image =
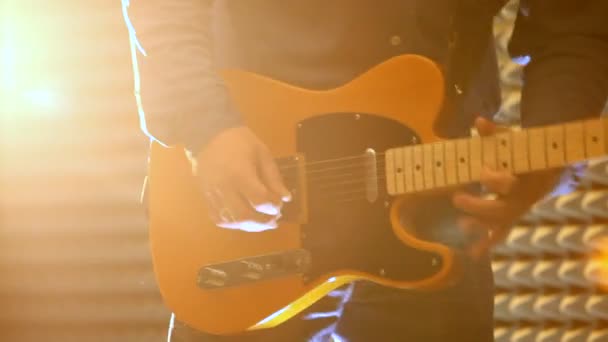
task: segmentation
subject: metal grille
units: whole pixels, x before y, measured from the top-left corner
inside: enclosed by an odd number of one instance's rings
[[[592,342],[608,341],[608,330],[605,326],[608,319],[608,297],[606,293],[606,258],[601,256],[606,253],[608,232],[606,203],[608,180],[606,162],[598,162],[585,172],[575,191],[569,190],[540,202],[513,229],[505,242],[496,248],[493,264],[494,276],[497,289],[495,299],[495,338],[497,342],[521,342],[532,341],[541,342],[584,341]],[[497,116],[498,120],[508,123],[518,123],[522,66],[513,62],[506,53],[517,6],[517,1],[511,1],[495,19],[495,32],[500,66],[503,95],[503,106]]]

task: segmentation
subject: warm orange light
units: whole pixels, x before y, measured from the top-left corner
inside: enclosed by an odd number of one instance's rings
[[[38,30],[21,17],[11,1],[0,6],[0,53],[0,107],[5,115],[10,115],[12,120],[22,117],[24,113],[34,114],[41,113],[49,113],[49,110],[56,109],[58,103],[56,94],[49,88],[45,73],[39,72],[50,67],[34,68],[31,62],[34,56],[48,56],[51,50],[44,47],[41,41],[35,39],[39,34]]]
[[[6,5],[8,4],[2,4],[5,6],[0,6],[0,13],[4,12],[4,16],[0,16],[0,91],[6,95],[6,92],[14,91],[17,86],[16,72],[17,64],[16,37],[14,19],[11,13],[11,8]]]
[[[599,266],[594,271],[594,277],[598,286],[604,290],[608,290],[608,238],[602,238],[593,244],[597,247],[597,252],[592,256],[592,260]]]

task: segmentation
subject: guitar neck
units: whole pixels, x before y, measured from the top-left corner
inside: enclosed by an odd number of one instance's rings
[[[488,165],[494,169],[506,171],[516,174],[521,174],[562,167],[575,163],[604,156],[607,150],[608,120],[600,118],[547,126],[515,130],[484,137],[477,136],[469,138],[442,141],[426,144],[399,147],[387,150],[385,156],[386,187],[390,195],[398,195],[458,185],[462,185],[479,181],[482,165]]]

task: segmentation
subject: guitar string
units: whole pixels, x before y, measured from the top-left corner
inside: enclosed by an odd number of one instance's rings
[[[366,164],[370,164],[370,160],[354,160],[354,162],[334,167],[311,170],[306,168],[306,180],[310,182],[318,181],[320,179],[326,178],[344,177],[349,176],[353,172],[345,172],[357,168],[359,168]],[[460,164],[467,164],[470,166],[471,161],[484,159],[481,150],[476,154],[475,158],[470,158],[470,154],[463,156],[458,156],[456,153],[452,155],[454,163],[455,168]],[[378,173],[384,173],[383,168],[385,171],[386,163],[381,160],[379,161],[374,161]],[[424,158],[418,163],[413,163],[417,167],[426,168]],[[446,163],[449,159],[446,160],[445,155],[442,161],[441,159],[441,165],[436,167],[445,167]],[[495,155],[497,159],[501,157],[511,161],[512,157],[507,155],[501,156]],[[364,156],[344,158],[352,160],[356,158],[363,159],[367,158]],[[437,160],[434,160],[430,168],[435,169]],[[284,171],[290,167],[284,168],[279,171]],[[400,168],[408,167],[408,165],[404,165]],[[397,171],[398,167],[394,166],[395,171]],[[317,176],[315,177],[308,176],[313,174]],[[497,160],[497,164],[502,161]],[[332,170],[337,172],[332,174]],[[342,173],[338,173],[338,171],[343,171]],[[370,177],[375,177],[374,175],[370,175]],[[412,163],[409,164],[411,168]]]
[[[320,170],[313,175],[306,174],[306,179],[307,181],[345,177],[352,175],[355,173],[367,173],[365,169],[361,169],[361,164],[357,165],[353,164],[353,165],[335,168]],[[399,173],[411,167],[412,172],[422,172],[421,169],[427,166],[422,162],[420,163],[414,163],[412,168],[412,164],[394,167],[395,173]],[[376,163],[375,167],[377,174],[383,174],[386,170],[386,163]],[[438,165],[436,162],[432,164],[432,169],[448,167],[448,163],[443,161]],[[455,159],[454,162],[453,167],[457,167],[458,164],[466,163],[466,161],[458,163]],[[291,176],[299,176],[299,174],[284,174]],[[330,172],[339,170],[342,172]],[[370,176],[374,178],[374,175]]]
[[[513,141],[512,133],[507,140],[500,134],[491,134],[493,135],[484,136],[466,137],[454,139],[447,139],[434,142],[400,146],[391,148],[391,149],[406,148],[414,148],[416,147],[421,148],[425,146],[445,145],[451,143],[457,146],[459,142],[463,142],[467,143],[467,148],[470,147],[470,142],[490,139],[494,139],[495,148],[498,143],[503,144],[505,140],[511,147]],[[303,164],[296,161],[291,164],[283,164],[285,169],[293,167],[298,167],[315,165],[339,162],[339,161],[355,159],[370,158],[362,155],[358,155],[356,156],[351,156],[310,162],[306,162]],[[375,153],[376,156],[382,156],[386,154],[386,152]],[[545,144],[549,144],[548,143],[545,139]],[[598,119],[590,119],[594,121]],[[544,127],[545,131],[548,127]],[[526,135],[528,138],[529,132]],[[280,159],[276,160],[280,162]],[[509,132],[513,133],[514,131]]]
[[[506,140],[510,147],[513,142],[512,134],[508,139],[504,140],[503,134],[491,134],[493,135],[484,136],[466,137],[455,139],[449,139],[428,143],[401,146],[392,148],[390,149],[405,148],[422,148],[430,146],[443,145],[444,147],[449,143],[454,144],[455,151],[458,152],[456,148],[459,142],[463,142],[467,143],[467,151],[470,147],[470,142],[477,140],[477,141],[481,140],[494,139],[495,148],[498,142],[499,143],[503,144]],[[301,163],[297,161],[290,161],[290,164],[284,163],[280,163],[280,158],[275,160],[280,164],[280,169],[284,170],[292,168],[305,167],[335,163],[346,160],[361,159],[369,159],[369,157],[364,155],[358,155],[356,156],[352,156],[336,158],[310,162]],[[386,152],[375,153],[375,156],[384,156]]]
[[[381,164],[376,166],[376,174],[367,174],[363,171],[355,172],[332,173],[319,175],[316,177],[307,177],[305,180],[306,183],[312,185],[323,185],[332,186],[345,184],[365,182],[370,179],[384,180],[386,177],[386,169],[384,165]],[[424,174],[424,165],[421,165],[421,170],[411,170],[412,179],[416,179],[416,174],[419,173],[422,178]],[[291,174],[289,175],[284,175],[284,180],[294,180],[294,178],[298,178],[298,175]],[[430,171],[435,175],[437,166],[435,164]],[[349,180],[344,181],[340,181],[341,178],[349,178]],[[445,176],[443,177],[448,177],[444,168],[443,172]],[[452,166],[457,168],[457,163]],[[442,168],[448,164],[443,164]],[[354,177],[349,177],[349,176],[357,175]],[[399,174],[399,172],[395,172],[395,174]]]
[[[384,181],[386,178],[386,174],[383,166],[379,166],[375,175],[365,175],[360,173],[355,177],[351,177],[347,180],[342,181],[338,180],[329,180],[337,177],[344,178],[344,174],[339,174],[327,175],[321,177],[306,179],[306,183],[310,186],[316,187],[320,187],[321,190],[339,186],[350,185],[361,185],[364,187],[368,186],[368,181],[371,180]],[[412,170],[410,175],[411,182],[417,182],[419,178],[424,183],[425,172],[422,170]],[[446,182],[449,175],[445,168],[442,172],[443,183]],[[434,180],[438,175],[434,166],[430,171]],[[297,178],[297,175],[290,175],[290,177],[285,177],[285,181],[294,181],[294,177]],[[460,178],[455,174],[459,173],[457,169],[454,170],[455,175],[453,176]],[[469,173],[467,172],[466,179],[469,179]],[[460,180],[456,183],[462,183]],[[457,167],[456,163],[453,167]],[[354,175],[351,173],[347,175]]]
[[[491,135],[482,137],[472,138],[450,139],[429,143],[393,147],[388,149],[413,149],[417,148],[421,150],[421,153],[425,154],[424,149],[431,147],[434,154],[435,152],[434,146],[442,146],[442,153],[444,153],[446,144],[453,144],[455,154],[458,153],[457,146],[458,148],[458,142],[467,142],[467,153],[470,149],[470,141],[478,141],[488,139],[494,139],[494,147],[497,148],[500,142],[497,138],[500,136]],[[279,164],[279,168],[283,170],[289,169],[291,168],[306,167],[325,164],[337,163],[341,161],[362,159],[365,161],[369,161],[370,157],[363,155],[355,155],[357,156],[352,156],[328,159],[317,161],[301,163],[297,161],[292,161],[281,163],[280,159],[275,159]],[[377,156],[384,156],[388,152],[379,152],[374,154]]]
[[[279,169],[283,171],[304,166],[306,170],[306,183],[312,185],[326,185],[320,189],[327,189],[342,185],[353,185],[357,186],[362,183],[364,192],[367,180],[374,179],[381,181],[386,180],[386,163],[379,162],[376,160],[372,161],[376,164],[376,175],[367,175],[346,181],[341,182],[329,181],[330,178],[345,177],[353,174],[353,172],[346,172],[370,163],[369,157],[364,155],[359,155],[305,163],[293,162],[290,164],[280,164]],[[456,146],[454,146],[455,167],[458,167],[458,163],[470,163],[469,152],[463,161],[457,154]],[[311,170],[311,167],[322,165],[333,164],[338,166]],[[404,148],[419,148],[424,156],[425,155],[423,145],[411,145]],[[416,178],[415,173],[422,173],[419,177],[424,177],[424,171],[416,170],[412,170],[412,176],[415,181]],[[445,146],[445,141],[426,144],[426,146],[431,146],[440,144]],[[433,163],[430,170],[425,172],[435,172],[435,163]],[[422,168],[426,167],[422,159],[418,164]],[[349,163],[338,165],[339,162],[349,161]],[[387,153],[377,153],[376,156],[382,156]],[[435,149],[431,149],[432,153],[435,154]],[[316,175],[316,177],[308,176],[312,174]],[[445,165],[445,156],[442,165]],[[471,140],[470,138],[458,140]],[[441,151],[445,154],[445,148]],[[496,139],[494,143],[499,143]],[[457,140],[450,140],[456,142]]]
[[[335,167],[331,167],[322,169],[316,169],[314,170],[306,169],[305,175],[324,173],[330,171],[343,170],[350,169],[363,166],[363,165],[372,164],[369,160],[357,160],[357,161]],[[374,161],[377,166],[383,166],[386,164],[384,160]],[[286,168],[279,168],[279,171],[284,172],[292,167],[288,167]],[[468,156],[464,158],[464,162],[467,162]],[[420,164],[422,168],[423,160],[420,160]],[[365,159],[365,157],[360,157],[361,159]],[[445,157],[443,161],[445,164]],[[460,161],[462,164],[463,162],[461,159]],[[460,158],[463,159],[462,155]],[[459,158],[455,158],[455,160]],[[435,165],[435,163],[432,164]]]
[[[318,199],[334,199],[337,197],[368,192],[367,187],[364,181],[360,181],[356,182],[352,182],[352,186],[345,188],[328,191],[329,187],[314,188],[310,191],[317,192],[321,192],[320,196],[315,197]],[[411,185],[422,183],[421,188],[405,191],[402,193],[409,193],[440,188],[446,188],[451,186],[464,185],[468,183],[476,181],[477,180],[460,181],[448,184],[446,179],[438,185],[434,180],[432,186],[428,186],[423,179],[422,179]],[[385,177],[379,177],[377,181],[383,181]],[[386,192],[382,186],[383,192]]]
[[[341,158],[329,159],[318,161],[301,163],[299,162],[281,163],[280,160],[277,160],[279,170],[287,170],[297,168],[306,168],[307,173],[316,172],[324,169],[314,170],[310,170],[311,166],[330,164],[337,164],[345,160],[349,160],[361,163],[369,163],[371,158],[386,156],[386,152],[375,153],[374,157],[367,156],[363,155],[353,156]],[[440,143],[434,143],[426,145],[415,145],[422,150],[421,146],[427,146]],[[408,148],[414,148],[414,146],[409,146]],[[422,154],[427,154],[422,151],[421,150]],[[334,168],[340,168],[339,167],[331,167]],[[433,149],[433,154],[435,151]]]
[[[339,158],[332,160],[325,160],[318,163],[339,163],[339,160],[353,160],[353,162],[333,167],[318,169],[309,169],[315,162],[296,165],[297,163],[291,165],[279,164],[279,171],[283,172],[294,168],[304,167],[306,175],[316,173],[321,173],[327,171],[345,169],[367,164],[371,164],[369,157],[363,156],[356,156],[358,157]],[[465,156],[459,155],[457,150],[454,150],[454,160],[458,160],[462,163],[470,162],[472,158],[468,158],[472,155],[468,149]],[[483,157],[481,147],[479,153],[475,153],[475,159],[483,159],[480,157]],[[384,165],[377,160],[373,162],[380,165]],[[421,151],[421,157],[428,154]],[[386,153],[379,153],[375,156],[382,156]],[[507,156],[503,156],[510,159],[511,157]],[[445,162],[445,156],[442,161]],[[433,157],[435,152],[433,151]],[[421,160],[421,166],[423,161]]]
[[[360,155],[352,156],[328,159],[316,161],[301,163],[297,161],[290,161],[282,163],[280,158],[276,159],[281,169],[287,169],[301,167],[305,167],[323,164],[335,163],[346,160],[361,159],[369,160],[370,156]],[[432,147],[441,145],[445,147],[447,144],[452,143],[454,146],[454,150],[456,153],[457,142],[462,141],[469,142],[477,139],[475,138],[462,138],[460,139],[450,139],[428,143],[401,146],[390,148],[388,149],[400,149],[409,148],[411,149],[418,148],[422,150],[425,146],[427,149],[430,145]],[[373,154],[376,156],[384,156],[388,152],[380,152]],[[478,139],[494,138],[496,136],[486,136],[485,137],[481,137]],[[467,146],[467,150],[469,150],[469,146]]]
[[[355,155],[357,156],[352,156],[336,158],[327,159],[316,161],[301,163],[299,161],[295,161],[289,160],[290,164],[285,163],[280,165],[285,165],[285,168],[308,166],[321,164],[332,163],[347,160],[366,158],[366,155]],[[384,155],[386,152],[379,152],[374,155]],[[281,159],[277,157],[276,161],[280,164]]]

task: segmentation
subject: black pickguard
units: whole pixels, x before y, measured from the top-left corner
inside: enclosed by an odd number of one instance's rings
[[[364,192],[358,192],[363,182],[356,183],[364,177],[363,168],[349,167],[348,162],[341,165],[327,164],[327,168],[334,167],[335,175],[328,171],[322,176],[314,172],[309,172],[307,178],[308,204],[308,223],[303,226],[303,247],[311,253],[312,264],[307,276],[312,279],[332,271],[348,269],[361,271],[403,281],[412,281],[430,277],[440,269],[443,261],[439,255],[419,250],[406,246],[394,235],[389,220],[389,208],[384,202],[389,200],[381,173],[379,199],[371,204],[365,199]],[[420,140],[414,131],[392,120],[370,114],[336,113],[312,118],[302,122],[297,129],[297,148],[306,158],[306,163],[316,165],[313,170],[322,169],[322,164],[313,164],[320,161],[362,155],[366,149],[372,148],[379,154],[392,147],[407,145]],[[380,154],[378,166],[381,171],[385,160]]]

